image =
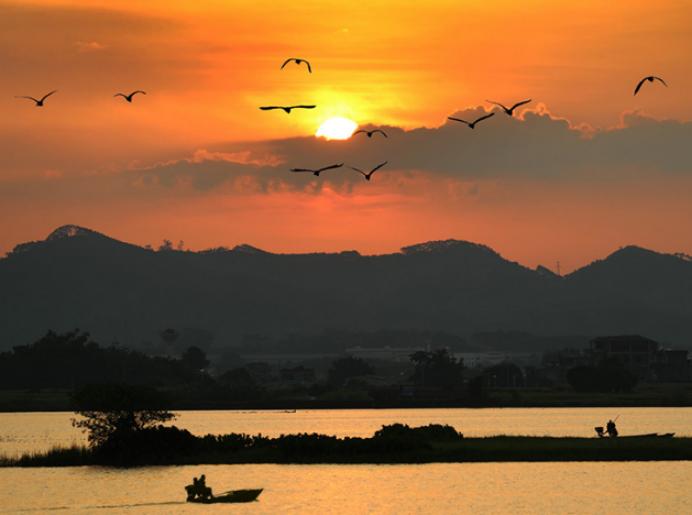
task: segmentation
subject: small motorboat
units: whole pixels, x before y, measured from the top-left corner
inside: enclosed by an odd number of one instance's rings
[[[255,501],[263,491],[263,489],[246,489],[242,490],[236,490],[223,493],[219,495],[205,498],[195,498],[187,501],[194,503],[210,504],[217,503],[242,503]]]

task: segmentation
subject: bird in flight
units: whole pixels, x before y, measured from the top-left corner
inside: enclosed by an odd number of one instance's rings
[[[480,122],[491,117],[496,113],[492,112],[490,113],[480,117],[472,122],[469,122],[465,120],[453,117],[448,117],[448,119],[460,122],[466,124],[470,129],[474,129],[475,125]]]
[[[381,168],[387,164],[387,161],[386,161],[382,163],[373,168],[370,172],[367,173],[357,168],[353,167],[348,167],[353,170],[358,172],[363,175],[366,180],[369,181],[374,173]]]
[[[508,108],[501,103],[489,100],[486,100],[486,102],[493,104],[503,109],[504,112],[509,116],[513,116],[515,109],[521,106],[529,103],[533,100],[528,99],[516,103],[512,106]]]
[[[307,172],[311,173],[319,178],[320,173],[324,171],[339,168],[343,166],[343,162],[339,164],[336,164],[327,166],[317,169],[293,168],[289,171],[296,173]]]
[[[290,62],[294,62],[298,65],[302,64],[302,63],[306,64],[308,69],[309,73],[313,73],[312,72],[311,64],[306,60],[301,58],[297,58],[293,57],[294,58],[289,58],[285,60],[281,67],[281,69],[285,69],[283,68]]]
[[[50,92],[45,95],[40,99],[37,99],[33,97],[29,96],[18,96],[15,98],[20,98],[29,99],[35,102],[35,107],[43,107],[44,105],[44,101],[50,96],[57,92],[57,90],[55,90]]]
[[[382,130],[380,129],[366,130],[360,129],[355,132],[354,135],[361,133],[367,134],[367,138],[372,138],[373,134],[376,133],[380,133],[386,138],[388,137],[386,133]]]
[[[663,85],[667,87],[667,83],[661,78],[656,76],[647,76],[640,80],[637,85],[634,91],[634,96],[638,93],[642,86],[646,81],[652,82],[653,84],[654,80],[656,80],[660,81]]]
[[[115,97],[122,96],[127,102],[131,103],[134,96],[135,95],[139,93],[146,95],[146,92],[141,90],[137,90],[135,91],[134,91],[128,95],[121,93],[117,93],[113,96]]]
[[[258,108],[263,111],[280,109],[284,111],[289,115],[292,109],[314,109],[317,105],[295,105],[291,106],[262,106]]]

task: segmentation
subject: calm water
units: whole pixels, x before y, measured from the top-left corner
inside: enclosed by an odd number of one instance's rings
[[[275,436],[288,433],[311,432],[341,436],[369,436],[383,425],[400,422],[414,426],[435,423],[449,424],[468,436],[483,436],[500,434],[570,436],[594,436],[593,427],[619,415],[618,426],[622,435],[655,432],[674,432],[679,435],[692,436],[692,408],[507,408],[503,409],[406,409],[384,410],[310,410],[287,413],[279,411],[181,411],[175,424],[196,434],[219,434],[237,432]],[[73,413],[2,413],[0,417],[0,454],[11,455],[24,452],[44,450],[56,445],[67,445],[84,442],[84,436],[69,423]]]
[[[250,465],[186,467],[150,467],[133,470],[116,470],[94,467],[20,469],[0,469],[0,513],[44,513],[54,511],[69,513],[236,513],[240,514],[329,513],[522,513],[675,514],[692,513],[692,462],[583,463],[500,463],[401,465]],[[370,435],[385,423],[402,422],[412,425],[447,422],[468,435],[515,434],[592,436],[594,427],[619,414],[618,424],[623,434],[664,431],[692,436],[692,408],[553,408],[549,409],[326,410],[289,413],[274,411],[246,412],[235,411],[181,412],[176,424],[197,434],[239,432],[277,435],[282,433],[311,432],[339,435]],[[70,425],[71,413],[0,413],[0,453],[11,454],[82,442],[83,436]],[[202,472],[216,491],[238,488],[266,488],[259,501],[248,505],[200,506],[185,504],[183,486]]]
[[[130,513],[153,514],[184,513],[291,514],[324,514],[481,513],[516,514],[531,513],[560,514],[679,514],[692,513],[692,465],[688,462],[643,462],[639,463],[507,463],[362,466],[340,465],[253,465],[149,468],[133,470],[110,470],[86,467],[55,469],[0,469],[0,513],[44,513],[54,511],[69,513]],[[259,501],[245,505],[194,506],[180,502],[184,497],[182,486],[201,472],[206,473],[210,485],[218,489],[265,487]]]

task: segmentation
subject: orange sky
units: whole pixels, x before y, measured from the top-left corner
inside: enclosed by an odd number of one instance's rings
[[[74,222],[135,243],[156,243],[163,238],[182,239],[193,249],[246,242],[275,251],[359,249],[364,252],[383,252],[428,239],[455,238],[487,243],[509,258],[531,265],[561,261],[566,271],[631,242],[665,251],[692,251],[690,199],[692,163],[684,143],[691,134],[692,92],[692,3],[683,1],[630,1],[620,7],[603,2],[509,1],[351,2],[299,1],[280,7],[269,1],[124,2],[106,1],[0,2],[0,254],[22,241],[41,238],[58,225]],[[391,164],[370,182],[323,179],[319,185],[309,176],[284,184],[280,174],[258,187],[251,168],[239,172],[233,187],[147,188],[129,178],[155,168],[163,184],[171,167],[198,168],[241,159],[222,153],[250,151],[275,164],[311,166],[310,155],[280,153],[271,141],[278,138],[309,138],[323,121],[332,116],[407,129],[440,127],[453,112],[484,105],[486,97],[506,102],[533,97],[531,108],[552,116],[535,120],[536,138],[544,138],[541,127],[564,117],[573,127],[588,126],[582,137],[623,127],[623,113],[640,112],[646,128],[614,133],[588,167],[590,176],[563,173],[559,141],[542,148],[536,140],[536,174],[529,159],[515,176],[509,154],[500,169],[467,170],[460,154],[459,174],[424,160],[414,167],[385,152],[389,147],[373,140],[352,145],[344,159],[355,166],[373,166],[371,151],[378,144]],[[654,158],[642,168],[617,154],[651,140],[643,131],[671,131],[673,161],[659,164]],[[514,132],[492,134],[482,126],[472,133],[459,126],[459,138],[477,137],[499,160]],[[259,104],[317,103],[318,109],[290,114],[258,111]],[[652,72],[666,78],[671,87],[647,86],[637,97],[631,95],[637,79]],[[14,95],[40,95],[54,88],[60,91],[39,110]],[[278,70],[285,56],[309,57],[315,73],[293,66]],[[112,97],[114,92],[141,88],[149,92],[130,105]],[[132,187],[115,186],[124,177]],[[682,122],[671,128],[664,119]],[[454,152],[454,145],[435,152]]]

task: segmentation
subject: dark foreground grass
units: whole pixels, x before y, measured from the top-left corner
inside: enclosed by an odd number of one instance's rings
[[[363,446],[360,450],[356,447],[345,448],[341,447],[312,449],[308,448],[297,449],[278,445],[266,445],[237,449],[216,450],[205,448],[192,452],[171,453],[164,455],[149,456],[132,463],[119,463],[118,466],[173,465],[230,464],[318,464],[380,464],[458,462],[622,461],[657,461],[692,460],[692,438],[564,438],[509,436],[497,436],[482,438],[464,438],[451,442],[433,442],[411,449],[402,448],[396,444],[391,449]],[[14,458],[0,458],[0,467],[50,467],[100,465],[114,465],[108,461],[104,461],[94,450],[83,447],[55,448],[44,453],[33,453]],[[358,439],[364,441],[373,439]]]

